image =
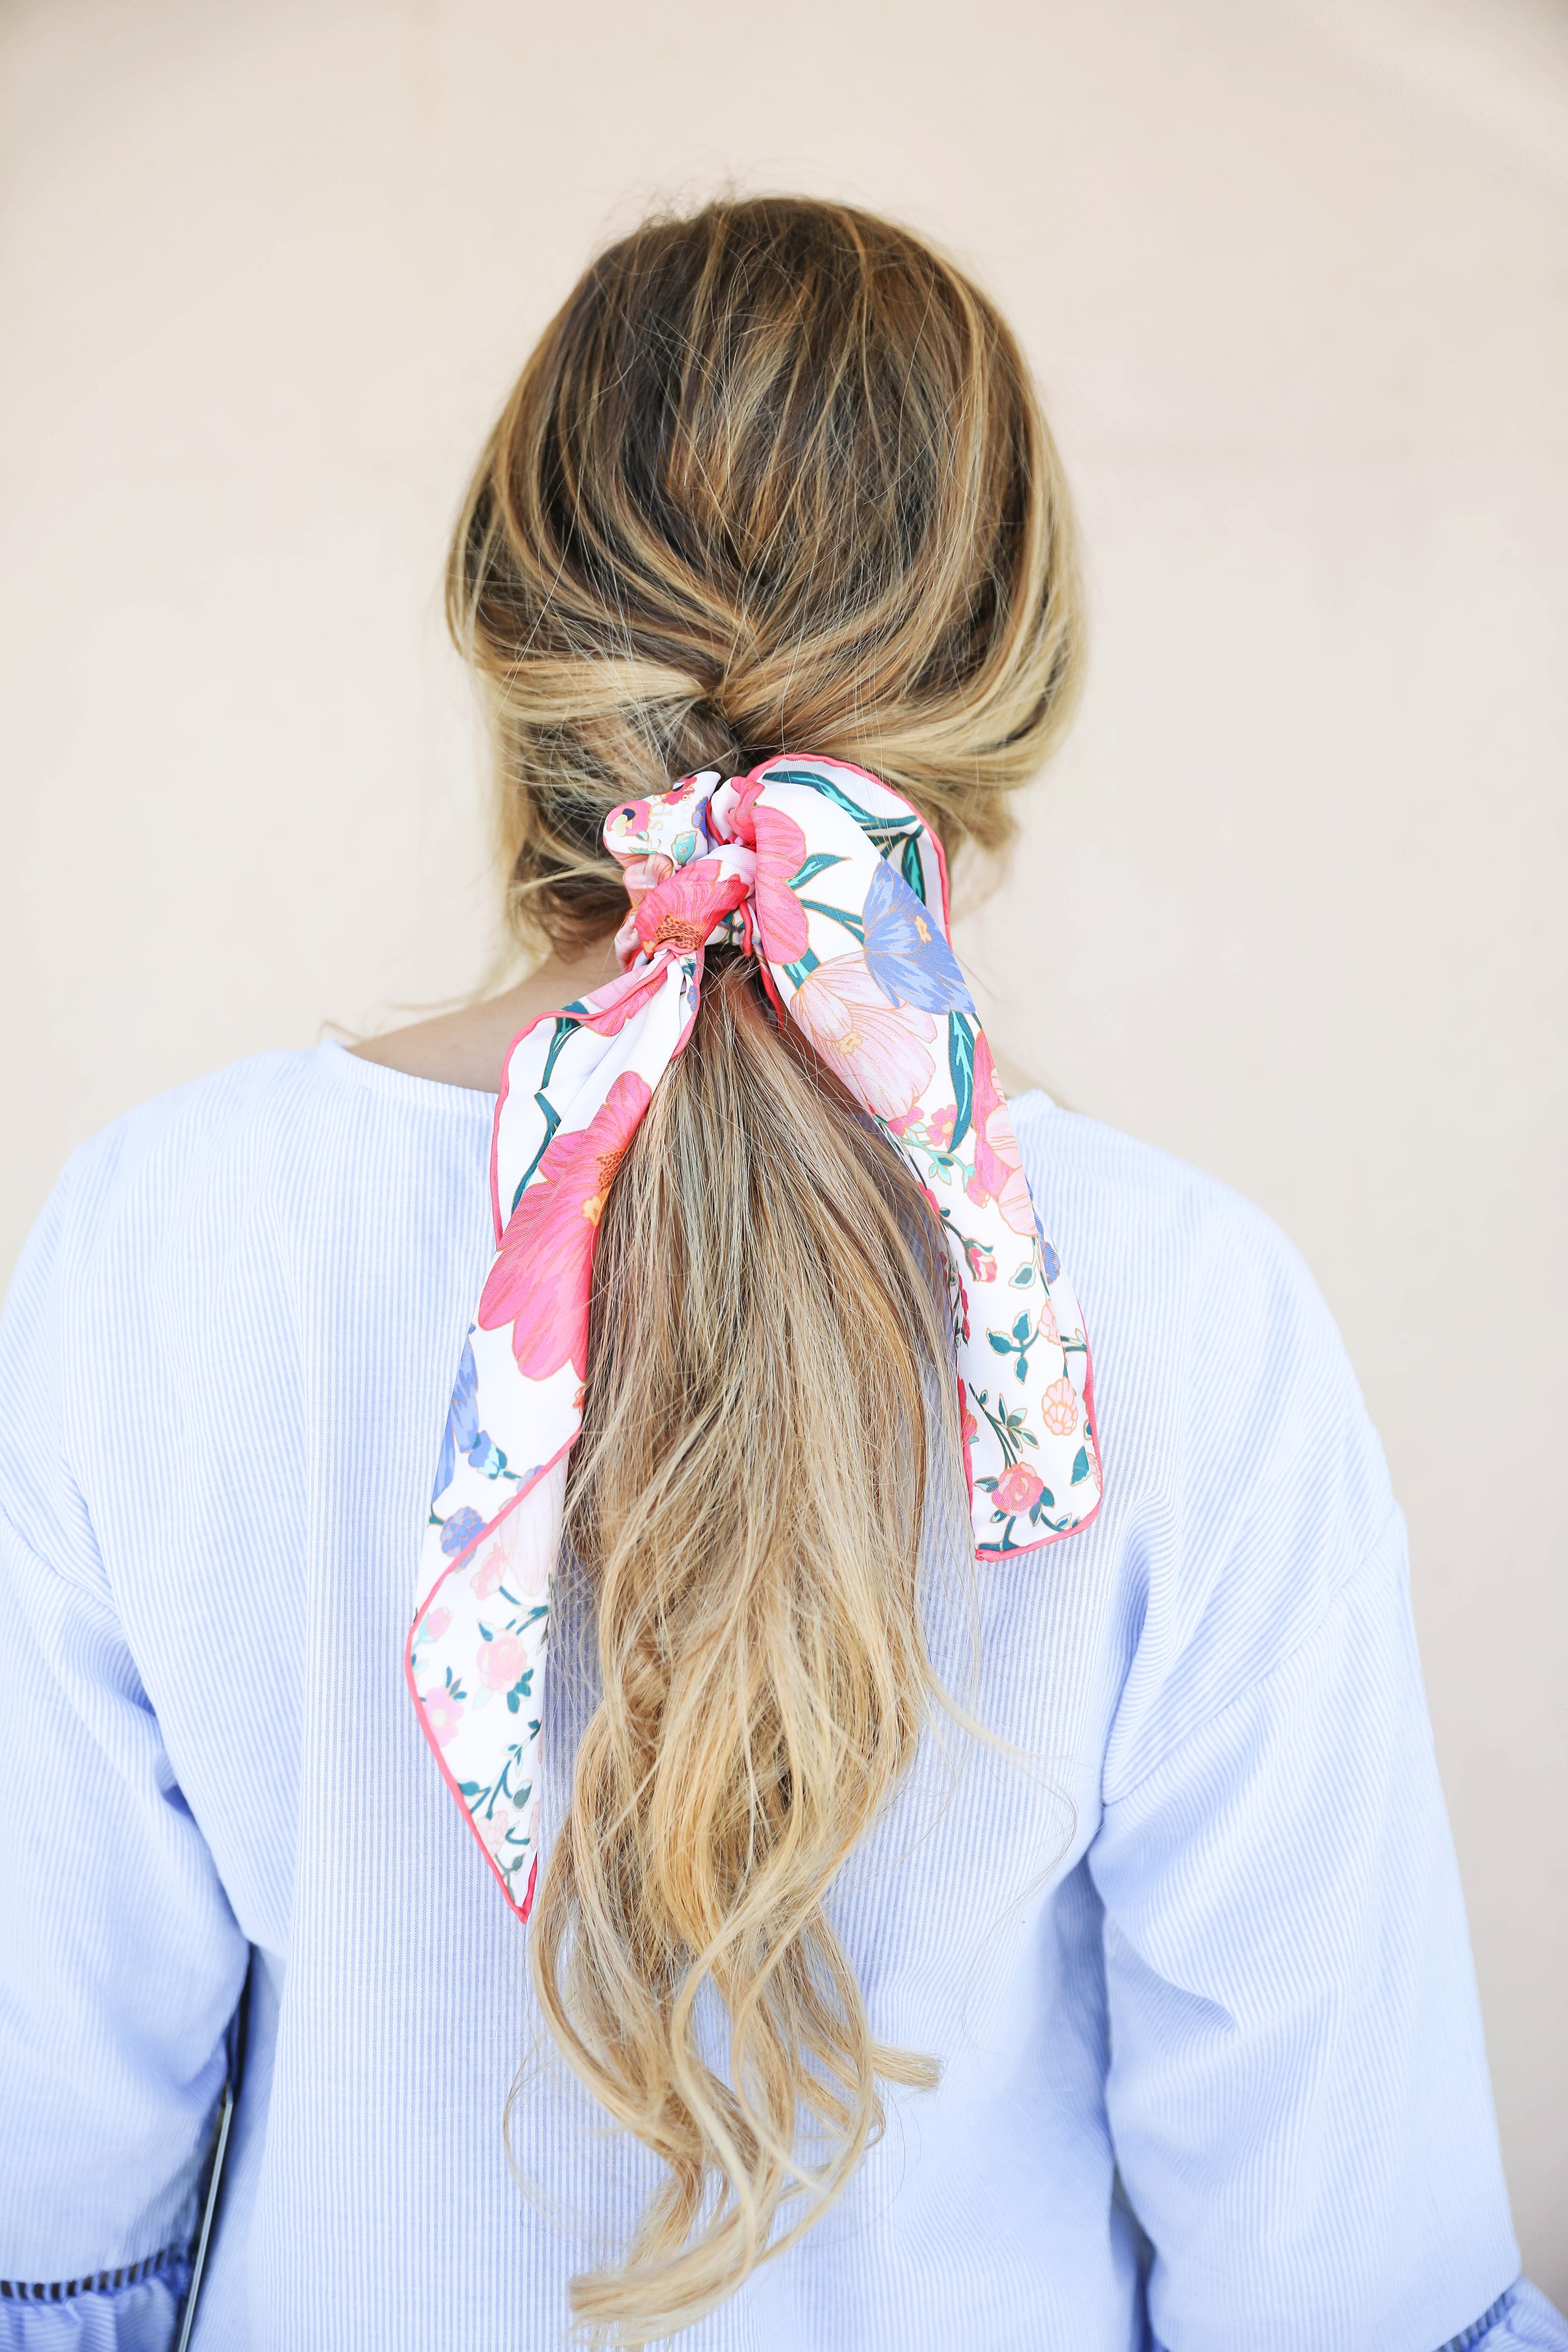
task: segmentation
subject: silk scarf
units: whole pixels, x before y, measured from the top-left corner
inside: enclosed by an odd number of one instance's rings
[[[509,1051],[494,1121],[489,1175],[497,1250],[461,1357],[440,1447],[405,1667],[432,1752],[515,1913],[527,1919],[537,1879],[540,1808],[537,1755],[552,1577],[561,1536],[569,1452],[582,1424],[594,1244],[610,1183],[662,1076],[692,1033],[707,946],[730,945],[754,958],[779,1015],[799,1024],[823,1063],[889,1137],[924,1189],[948,1236],[957,1380],[977,1556],[994,1559],[1037,1549],[1087,1524],[1101,1495],[1089,1357],[1079,1307],[1056,1251],[1040,1228],[987,1043],[951,945],[946,867],[940,844],[910,803],[865,771],[826,758],[781,756],[728,782],[710,771],[611,812],[604,839],[625,873],[631,909],[617,939],[619,978],[525,1028]]]

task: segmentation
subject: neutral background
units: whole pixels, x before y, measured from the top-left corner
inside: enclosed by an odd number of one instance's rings
[[[707,0],[545,7],[508,0],[13,0],[1,12],[4,198],[3,907],[5,1260],[70,1146],[135,1099],[247,1051],[388,1020],[471,986],[491,946],[476,753],[462,682],[437,621],[442,542],[464,473],[511,373],[593,247],[653,201],[736,184],[842,193],[932,231],[980,273],[1016,320],[1040,373],[1085,515],[1096,619],[1093,687],[1078,736],[1037,797],[1016,877],[963,933],[1000,1043],[1068,1100],[1215,1171],[1267,1205],[1307,1254],[1349,1336],[1412,1524],[1419,1630],[1471,1914],[1510,2179],[1528,2262],[1542,2286],[1568,2300],[1568,1688],[1565,994],[1568,831],[1562,644],[1568,581],[1568,9],[1540,0]]]

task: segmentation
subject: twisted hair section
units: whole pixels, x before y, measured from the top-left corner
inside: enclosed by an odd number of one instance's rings
[[[566,1525],[593,1595],[599,1685],[529,1927],[532,1981],[554,2042],[611,2116],[663,2160],[663,2181],[621,2260],[574,2281],[574,2312],[595,2342],[643,2346],[693,2322],[826,2210],[884,2126],[885,2086],[933,2083],[932,2061],[883,2045],[829,1914],[834,1880],[902,1782],[940,1693],[922,1630],[921,1557],[971,1558],[942,1231],[904,1161],[771,1009],[747,961],[710,952],[699,1016],[611,1183],[598,1230],[584,1431],[572,1458]],[[627,901],[600,835],[608,810],[709,765],[732,773],[784,749],[848,759],[900,788],[953,850],[1001,851],[1014,833],[1013,798],[1066,727],[1082,665],[1071,513],[1054,448],[1013,335],[962,274],[910,233],[842,205],[777,197],[648,223],[592,266],[535,350],[486,447],[458,526],[447,577],[450,626],[482,680],[494,731],[500,848],[514,937],[571,954],[616,929]]]
[[[993,306],[957,269],[910,233],[845,205],[778,198],[710,205],[690,218],[650,222],[594,263],[545,333],[495,426],[470,486],[448,563],[447,614],[454,636],[485,683],[494,727],[499,842],[512,924],[521,940],[580,946],[615,929],[623,901],[600,832],[610,807],[710,765],[732,773],[779,750],[810,751],[864,765],[906,793],[954,849],[1004,850],[1013,835],[1010,793],[1040,767],[1070,718],[1082,668],[1082,620],[1071,509],[1055,448],[1016,339]]]

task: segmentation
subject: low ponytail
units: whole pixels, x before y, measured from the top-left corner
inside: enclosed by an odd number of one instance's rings
[[[693,1034],[668,1068],[604,1198],[594,1268],[584,1429],[571,1457],[565,1525],[593,1596],[600,1695],[576,1751],[569,1811],[541,1877],[528,1935],[534,1987],[554,2042],[605,2108],[668,2168],[622,2262],[574,2281],[572,2308],[597,2342],[639,2346],[694,2322],[823,2211],[883,2126],[880,2082],[929,2085],[932,2062],[880,2045],[825,1905],[836,1876],[906,1775],[938,1691],[922,1633],[921,1557],[956,1497],[954,1548],[969,1542],[942,1229],[904,1161],[768,1003],[750,959],[710,950]],[[855,761],[886,777],[948,842],[996,851],[1013,831],[1007,794],[1035,771],[1066,723],[1080,672],[1079,614],[1067,494],[1028,377],[1005,324],[957,271],[910,235],[839,205],[768,198],[649,225],[595,263],[534,353],[485,452],[455,538],[447,589],[452,630],[489,691],[509,914],[520,940],[570,951],[613,932],[626,911],[626,884],[600,840],[607,811],[708,765],[731,773],[780,749]]]
[[[574,2308],[618,2342],[669,2332],[730,2294],[758,2259],[791,2197],[814,2219],[881,2126],[877,2077],[929,2084],[931,2065],[874,2042],[858,1985],[824,1911],[825,1893],[913,1758],[931,1687],[917,1585],[930,1448],[963,1499],[952,1418],[951,1331],[935,1217],[883,1139],[781,1029],[744,965],[710,971],[693,1035],[668,1072],[609,1192],[596,1252],[585,1429],[573,1457],[567,1530],[593,1579],[602,1699],[577,1748],[569,1816],[549,1858],[531,1929],[536,1984],[553,2036],[602,2104],[669,2167],[626,2269],[577,2281]],[[716,1992],[731,2025],[727,2067],[717,2073],[702,2047],[701,2002]],[[829,2152],[801,2168],[800,2137]]]

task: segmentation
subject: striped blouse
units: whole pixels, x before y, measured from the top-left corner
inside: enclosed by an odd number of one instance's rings
[[[489,1097],[412,1078],[329,1047],[251,1059],[141,1108],[76,1154],[31,1236],[0,1328],[0,2344],[38,2352],[167,2352],[177,2327],[231,2017],[249,1969],[249,2042],[219,2222],[194,2328],[200,2352],[532,2352],[564,2341],[569,2277],[623,2244],[655,2177],[643,2150],[616,2137],[541,2037],[520,1935],[427,1758],[400,1672],[417,1542],[452,1372],[487,1259]],[[1404,1532],[1378,1445],[1332,1323],[1300,1260],[1268,1221],[1215,1182],[1031,1094],[1016,1106],[1030,1184],[1081,1296],[1093,1349],[1107,1500],[1084,1535],[977,1576],[978,1668],[963,1577],[931,1562],[928,1630],[939,1669],[1016,1749],[936,1735],[830,1897],[879,2037],[942,2059],[938,2088],[889,2094],[888,2129],[829,2216],[680,2340],[686,2352],[1568,2352],[1568,2326],[1518,2274],[1458,1878],[1430,1740],[1409,1610]],[[567,1590],[551,1664],[546,1833],[593,1682],[583,1596]]]

